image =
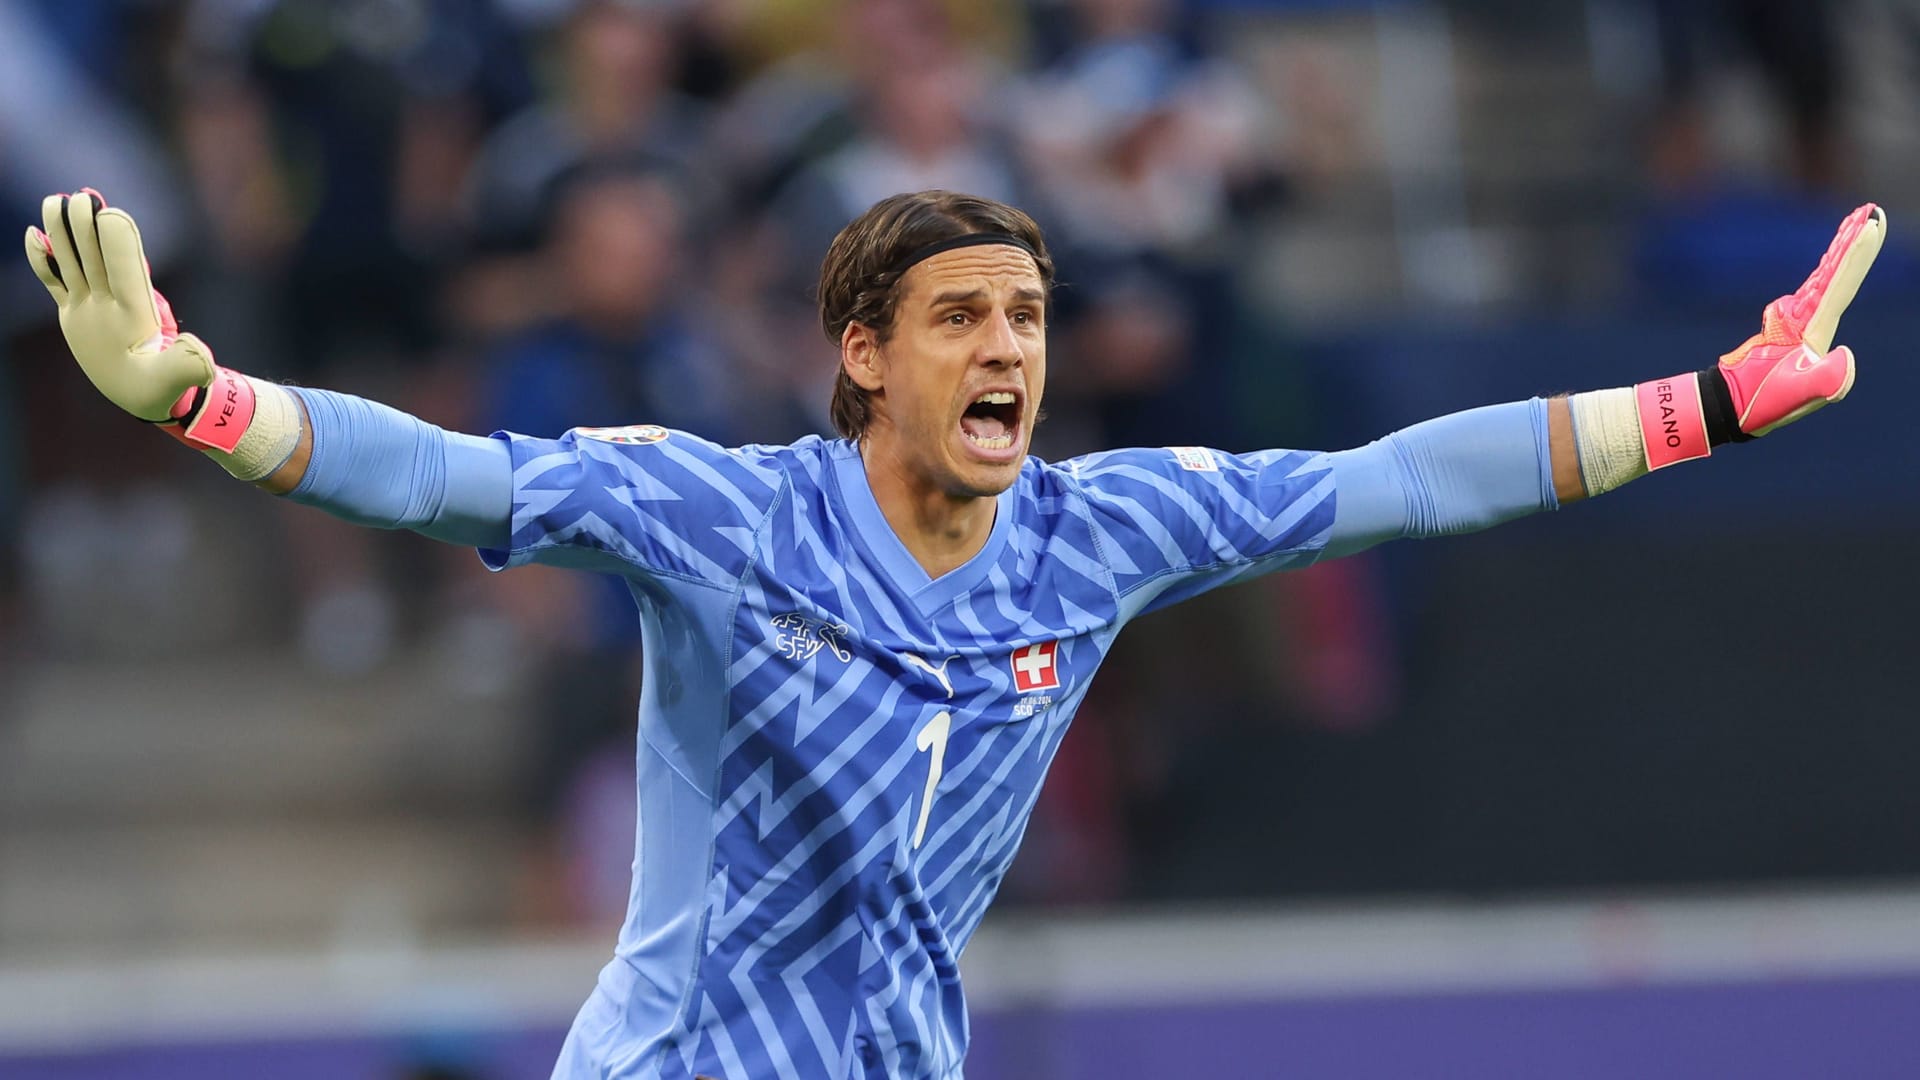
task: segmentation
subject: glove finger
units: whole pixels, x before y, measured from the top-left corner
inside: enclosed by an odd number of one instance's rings
[[[1816,276],[1825,276],[1826,282],[1807,318],[1802,338],[1818,352],[1825,353],[1831,348],[1840,318],[1850,304],[1883,245],[1887,227],[1886,214],[1878,207],[1869,203],[1847,219]]]
[[[153,290],[139,230],[132,217],[118,208],[102,210],[94,219],[105,266],[106,280],[113,296],[129,313],[149,318],[156,329],[162,325],[153,297]]]
[[[110,298],[112,294],[95,222],[96,211],[101,202],[98,197],[84,188],[66,199],[66,215],[74,247],[92,292]]]
[[[169,408],[186,390],[211,385],[215,376],[215,365],[211,348],[195,335],[183,332],[160,353],[150,355],[149,366],[156,379],[169,387],[164,405]]]
[[[59,278],[64,283],[71,300],[84,300],[89,294],[89,286],[84,274],[67,225],[66,200],[65,195],[49,195],[42,202],[43,229],[50,242],[52,254]]]
[[[174,406],[194,388],[210,385],[215,375],[211,351],[195,335],[183,334],[162,349],[138,350],[130,354],[130,365],[116,373],[89,373],[101,390],[124,409],[141,419],[158,422],[171,418]]]
[[[57,304],[64,306],[68,301],[67,291],[50,259],[50,242],[38,228],[28,227],[25,237],[26,254],[31,269],[50,293]]]

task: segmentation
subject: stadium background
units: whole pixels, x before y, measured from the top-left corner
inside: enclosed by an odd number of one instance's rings
[[[1751,332],[1762,304],[1800,281],[1846,209],[1870,197],[1890,208],[1894,237],[1840,335],[1862,358],[1854,397],[1788,434],[1484,536],[1403,545],[1213,596],[1146,621],[1121,642],[1064,746],[1017,868],[968,963],[977,1038],[969,1076],[1917,1076],[1920,1050],[1901,1025],[1920,1002],[1920,726],[1913,722],[1917,535],[1912,199],[1920,185],[1920,5],[1910,0],[1460,0],[1448,3],[1318,0],[667,0],[621,5],[552,0],[0,0],[0,208],[24,228],[43,193],[90,183],[135,212],[174,306],[236,368],[377,397],[464,431],[661,422],[729,441],[777,441],[822,428],[834,357],[811,314],[809,279],[837,225],[889,191],[951,185],[1034,209],[1062,256],[1044,456],[1120,444],[1344,447],[1448,409],[1695,369]],[[630,858],[633,641],[615,594],[592,579],[527,569],[488,579],[471,556],[409,536],[372,536],[255,494],[107,408],[70,366],[39,285],[15,262],[0,289],[0,1077],[540,1077],[614,935]]]

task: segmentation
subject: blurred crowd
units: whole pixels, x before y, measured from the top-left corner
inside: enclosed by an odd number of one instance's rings
[[[32,220],[39,192],[90,184],[133,209],[175,310],[230,363],[260,375],[363,393],[457,430],[557,435],[571,426],[661,422],[725,443],[777,442],[824,430],[836,352],[821,332],[810,294],[820,258],[837,228],[880,196],[945,186],[1022,204],[1048,226],[1065,282],[1054,332],[1057,379],[1040,444],[1050,456],[1127,442],[1236,441],[1215,419],[1225,358],[1240,337],[1231,272],[1245,234],[1234,223],[1273,200],[1281,178],[1266,111],[1241,72],[1220,60],[1175,6],[1155,0],[1091,0],[1040,8],[944,0],[558,2],[463,0],[215,0],[186,4],[61,3],[6,4],[0,34],[42,70],[5,81],[13,111],[0,187],[9,220]],[[528,783],[533,811],[557,823],[556,844],[598,848],[592,904],[623,903],[633,707],[638,627],[618,582],[527,569],[474,589],[475,572],[392,550],[388,542],[296,509],[283,529],[297,586],[291,634],[307,661],[345,678],[391,661],[425,606],[503,610],[513,628],[501,648],[529,670],[523,706],[548,737]],[[100,499],[133,472],[170,475],[194,463],[177,453],[126,442],[134,467],[95,454],[32,463],[35,535],[110,534],[158,501]],[[13,397],[66,403],[19,419],[30,448],[64,427],[103,422],[73,371],[52,364],[15,367]]]
[[[885,194],[935,186],[971,191],[1025,206],[1045,225],[1061,266],[1043,457],[1127,444],[1312,445],[1322,436],[1259,273],[1268,231],[1357,152],[1359,107],[1327,73],[1336,56],[1290,56],[1279,101],[1232,46],[1246,6],[1151,0],[401,0],[0,0],[0,221],[32,222],[42,193],[88,184],[136,213],[163,292],[227,363],[255,374],[362,394],[457,430],[557,435],[570,426],[662,422],[724,443],[777,442],[824,430],[836,352],[820,331],[810,289],[828,241],[845,221]],[[615,582],[530,568],[485,581],[474,559],[368,534],[262,498],[246,527],[274,540],[283,595],[248,602],[274,614],[263,641],[338,679],[414,658],[421,640],[468,655],[475,683],[496,682],[537,738],[521,792],[543,839],[531,858],[532,918],[600,917],[625,903],[638,639],[627,592]],[[1363,562],[1263,585],[1153,621],[1092,698],[1058,764],[1014,894],[1091,901],[1207,881],[1169,800],[1234,753],[1181,751],[1244,723],[1362,728],[1393,709],[1396,675],[1378,580]],[[101,627],[66,609],[170,620],[202,579],[151,573],[182,561],[176,493],[197,461],[106,412],[60,355],[48,308],[25,272],[0,274],[0,531],[12,549],[0,571],[0,621],[15,659],[62,649],[125,656],[138,626]],[[1726,1],[1626,4],[1662,45],[1644,169],[1652,184],[1685,193],[1715,170],[1697,94],[1711,66],[1750,56],[1787,121],[1786,186],[1826,190],[1839,182],[1837,4]],[[172,645],[225,650],[263,622],[240,613],[214,631],[180,626]],[[1261,409],[1247,397],[1287,389]]]

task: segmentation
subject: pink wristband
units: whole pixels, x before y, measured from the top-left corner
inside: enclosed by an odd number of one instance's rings
[[[1711,452],[1697,377],[1693,372],[1638,384],[1635,388],[1636,400],[1647,464],[1650,471],[1685,461],[1709,456]]]
[[[167,427],[168,432],[189,445],[233,453],[253,418],[257,406],[252,384],[243,376],[232,370],[216,366],[213,383],[202,390],[189,392],[173,409],[179,427]],[[197,411],[193,408],[196,400],[200,403]]]

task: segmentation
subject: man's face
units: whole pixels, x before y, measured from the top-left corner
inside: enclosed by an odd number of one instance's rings
[[[1032,255],[1009,245],[985,244],[938,253],[911,268],[905,277],[890,336],[883,343],[871,327],[851,326],[843,338],[843,365],[855,383],[872,392],[873,420],[866,435],[868,454],[902,469],[914,485],[953,497],[988,497],[1007,489],[1017,479],[1039,408],[1045,381],[1045,290]]]

